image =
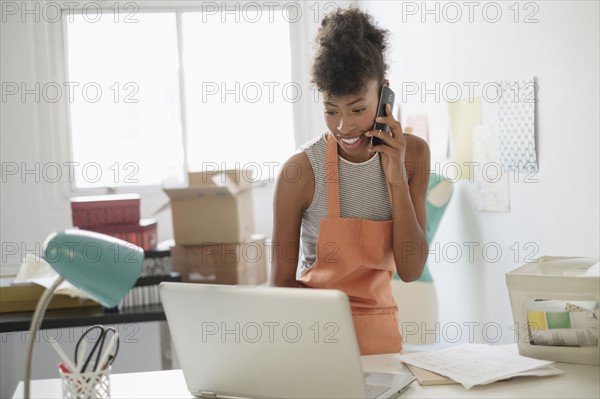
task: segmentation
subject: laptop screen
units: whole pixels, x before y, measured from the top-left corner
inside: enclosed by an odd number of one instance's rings
[[[365,384],[355,332],[347,296],[340,291],[330,290],[175,283],[163,283],[160,287],[161,298],[175,347],[191,394],[212,393],[219,395],[262,397],[356,397],[365,395]]]

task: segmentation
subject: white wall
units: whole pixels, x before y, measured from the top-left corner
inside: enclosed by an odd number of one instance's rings
[[[504,253],[496,263],[485,262],[479,250],[471,263],[465,253],[454,263],[431,257],[430,263],[437,290],[441,328],[457,323],[461,329],[463,341],[468,338],[469,329],[464,323],[481,323],[473,327],[476,339],[481,343],[483,323],[496,322],[501,328],[500,342],[512,342],[512,319],[503,274],[519,265],[528,253],[523,246],[530,242],[538,246],[535,255],[598,255],[599,230],[598,197],[598,119],[599,55],[598,2],[538,2],[537,24],[514,23],[507,3],[501,2],[506,17],[496,24],[487,23],[476,11],[474,23],[435,23],[431,17],[423,24],[416,15],[402,23],[402,3],[389,1],[369,1],[360,4],[371,11],[377,20],[394,33],[391,79],[393,89],[402,81],[478,82],[532,75],[536,77],[539,87],[537,114],[538,153],[540,170],[535,184],[510,184],[511,212],[498,214],[475,211],[473,185],[460,181],[436,237],[441,246],[456,243],[466,251],[465,242],[498,243]],[[65,178],[57,183],[35,182],[32,175],[27,175],[24,183],[20,178],[7,177],[0,192],[2,257],[0,268],[2,274],[14,272],[26,250],[36,250],[49,232],[70,227],[70,186]],[[69,146],[66,141],[67,121],[64,106],[60,104],[8,101],[1,104],[1,162],[45,163],[69,161]],[[63,73],[61,57],[52,50],[62,41],[62,31],[54,25],[9,19],[1,24],[1,82],[52,82]],[[298,145],[318,134],[324,129],[319,103],[297,103],[296,138]],[[294,48],[293,61],[308,66],[316,24],[311,17],[294,26],[293,36],[302,38],[302,45]],[[270,235],[272,186],[256,192],[256,230]],[[159,191],[142,192],[142,217],[150,217],[168,199]],[[158,215],[160,241],[172,237],[169,211]],[[22,355],[2,344],[2,377],[6,366]],[[403,113],[418,112],[419,102],[404,104]],[[309,73],[304,69],[293,78],[305,85]],[[12,388],[3,380],[1,397],[12,395]],[[511,247],[516,241],[520,249],[516,263]],[[453,331],[447,328],[446,333],[451,339]],[[444,344],[442,330],[438,336]]]
[[[539,8],[520,8],[519,23],[514,23],[514,13],[509,7],[515,2],[495,2],[502,8],[502,16],[497,23],[487,22],[494,19],[493,7],[482,13],[485,3],[475,2],[472,24],[464,2],[454,2],[463,13],[460,22],[451,23],[457,14],[443,2],[425,2],[427,10],[439,9],[439,22],[435,22],[435,14],[424,14],[423,2],[404,2],[404,10],[417,13],[403,13],[403,3],[394,1],[364,1],[359,4],[371,12],[378,22],[393,33],[390,82],[399,99],[403,82],[440,82],[441,87],[448,82],[457,82],[468,96],[468,88],[463,82],[477,82],[482,86],[486,83],[505,79],[534,76],[539,89],[536,107],[536,140],[539,171],[534,177],[538,182],[524,183],[525,173],[516,176],[518,183],[510,183],[510,213],[487,213],[476,210],[474,184],[464,181],[457,182],[454,196],[435,237],[440,250],[430,255],[431,271],[436,285],[439,304],[440,331],[437,335],[440,345],[449,344],[460,333],[459,341],[494,342],[497,330],[501,332],[498,343],[513,342],[512,317],[504,274],[522,264],[529,255],[598,256],[599,250],[599,71],[599,3],[571,1],[529,2]],[[401,108],[402,117],[425,109],[419,96],[409,96]],[[534,12],[538,23],[523,23],[524,17]],[[469,259],[468,245],[478,242],[473,259]],[[481,249],[487,244],[490,250],[485,261]],[[502,256],[496,256],[492,247],[501,248]],[[462,256],[456,256],[452,249],[462,248]],[[469,328],[469,322],[481,323]]]

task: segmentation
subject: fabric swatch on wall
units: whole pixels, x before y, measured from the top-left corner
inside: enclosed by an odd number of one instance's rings
[[[461,178],[471,180],[472,169],[471,165],[472,161],[472,132],[474,127],[481,124],[481,97],[473,97],[473,101],[463,100],[448,103],[448,110],[450,118],[451,132],[451,158],[457,167],[461,169]]]
[[[473,160],[477,165],[474,181],[476,189],[477,210],[493,212],[510,212],[509,182],[509,175],[507,171],[502,169],[500,162],[500,139],[497,130],[494,126],[482,125],[475,127],[473,131]]]
[[[501,157],[502,167],[507,170],[512,169],[531,172],[538,170],[535,142],[535,108],[536,98],[534,77],[523,79],[499,81],[501,94],[498,103],[498,111]]]
[[[428,130],[428,125],[427,114],[419,114],[417,115],[409,115],[407,118],[407,125],[406,127],[411,129],[411,133],[423,139],[429,143]]]

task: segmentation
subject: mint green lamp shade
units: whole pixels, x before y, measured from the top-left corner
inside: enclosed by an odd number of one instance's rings
[[[84,291],[106,307],[115,307],[134,285],[141,271],[144,257],[144,252],[141,248],[122,240],[103,234],[82,230],[72,229],[61,232],[55,232],[49,236],[44,244],[44,258],[58,274],[77,288]]]

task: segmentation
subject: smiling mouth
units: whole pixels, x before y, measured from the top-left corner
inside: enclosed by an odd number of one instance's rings
[[[362,135],[349,139],[341,138],[341,140],[345,143],[350,145],[354,144],[358,141],[364,136]]]

